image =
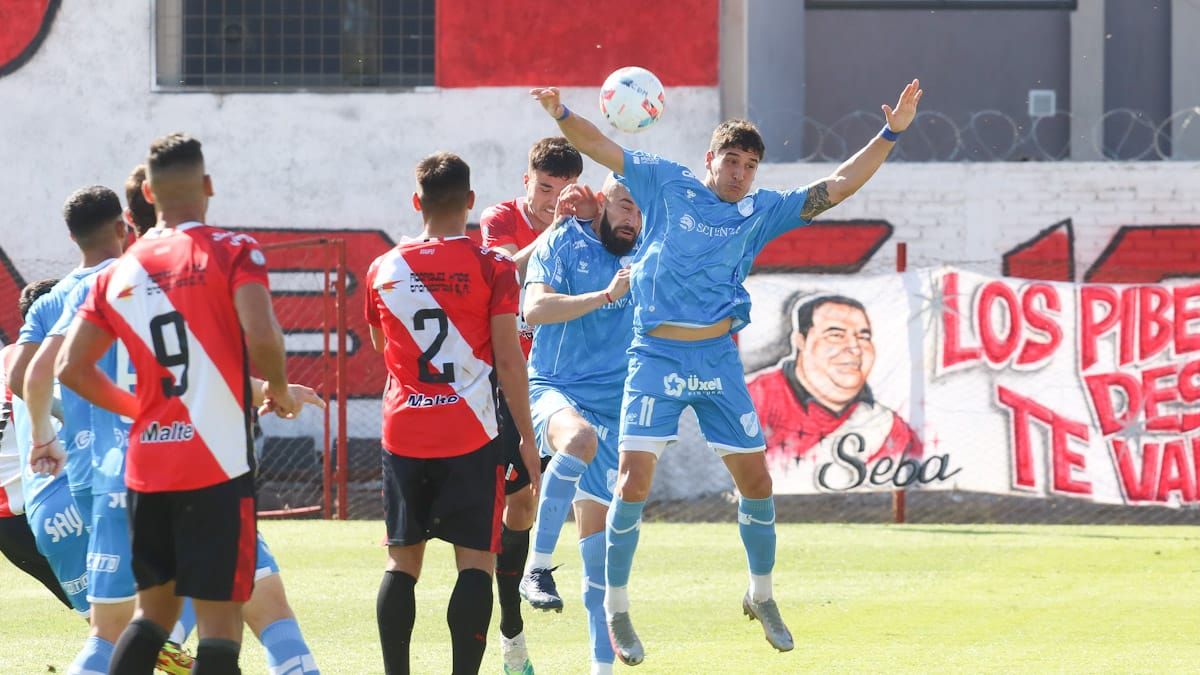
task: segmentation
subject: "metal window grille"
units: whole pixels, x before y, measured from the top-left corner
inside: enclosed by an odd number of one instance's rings
[[[155,22],[156,84],[167,89],[347,89],[432,86],[434,82],[435,0],[157,0]]]

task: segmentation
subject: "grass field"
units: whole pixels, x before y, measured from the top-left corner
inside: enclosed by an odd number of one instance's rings
[[[646,524],[631,584],[633,615],[649,656],[636,673],[942,672],[1193,672],[1200,668],[1200,633],[1196,607],[1200,592],[1200,529],[1181,527],[784,525],[780,527],[775,592],[798,645],[793,653],[777,654],[764,642],[759,627],[742,618],[739,601],[745,585],[743,554],[734,524]],[[308,522],[262,522],[262,529],[282,567],[291,601],[323,673],[381,673],[374,604],[384,558],[380,522]],[[33,581],[5,562],[0,563],[0,674],[65,672],[84,636],[84,626]],[[580,566],[569,524],[556,558],[565,564],[556,577],[569,605],[562,614],[526,614],[526,630],[537,670],[543,674],[587,672],[586,626],[578,595]],[[418,618],[414,636],[413,673],[448,672],[449,645],[443,616],[453,577],[450,548],[431,545],[418,591]],[[245,673],[265,672],[263,651],[248,633],[241,662]],[[483,672],[499,671],[497,610]]]

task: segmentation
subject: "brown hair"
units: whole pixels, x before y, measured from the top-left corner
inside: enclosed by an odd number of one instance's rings
[[[146,168],[145,164],[139,164],[133,171],[124,184],[128,208],[131,214],[131,218],[139,237],[144,235],[147,231],[155,226],[157,218],[153,205],[147,202],[142,191],[142,186],[146,178]]]
[[[760,161],[765,157],[765,144],[759,131],[754,124],[744,119],[734,118],[721,123],[713,132],[709,150],[716,153],[728,148],[732,148],[757,154]]]
[[[583,168],[582,158],[578,150],[568,142],[566,137],[544,137],[530,148],[528,166],[530,170],[538,170],[557,178],[568,179],[576,179],[582,174]]]
[[[444,213],[467,209],[470,192],[470,169],[466,162],[456,155],[448,152],[438,152],[421,160],[415,170],[422,210],[431,213]]]

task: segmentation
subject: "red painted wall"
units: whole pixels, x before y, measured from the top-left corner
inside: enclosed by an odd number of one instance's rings
[[[0,0],[0,73],[2,73],[7,65],[24,52],[30,46],[41,30],[50,4],[50,0]]]
[[[438,0],[436,8],[436,84],[441,87],[511,86],[553,85],[558,86],[599,86],[607,74],[621,66],[640,65],[657,74],[665,86],[716,86],[718,79],[718,24],[719,0],[672,0],[668,2],[647,2],[643,0],[606,0],[602,3],[583,3],[571,0]]]

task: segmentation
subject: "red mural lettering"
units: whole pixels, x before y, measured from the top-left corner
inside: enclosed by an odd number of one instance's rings
[[[754,272],[789,272],[847,274],[859,271],[894,232],[892,225],[884,221],[823,221],[793,230],[773,240],[759,253],[754,262]]]
[[[1116,234],[1094,264],[1084,275],[1084,280],[1090,282],[1115,283],[1157,283],[1170,278],[1200,276],[1200,225],[1167,225],[1163,226],[1123,226]]]
[[[1145,361],[1163,351],[1168,345],[1172,336],[1171,322],[1166,316],[1166,310],[1172,306],[1170,293],[1166,289],[1156,286],[1146,286],[1138,289],[1138,302],[1141,309],[1141,319],[1138,323],[1138,357],[1140,361]]]
[[[1080,360],[1081,369],[1085,371],[1098,362],[1099,339],[1115,326],[1120,317],[1117,310],[1118,302],[1118,292],[1109,286],[1080,286],[1079,308]]]
[[[1196,481],[1187,458],[1184,440],[1178,439],[1166,443],[1163,447],[1162,460],[1157,489],[1155,496],[1157,502],[1167,502],[1172,492],[1177,492],[1182,502],[1192,502],[1196,500]]]
[[[1155,495],[1159,464],[1160,448],[1158,443],[1148,442],[1142,444],[1140,467],[1135,462],[1133,452],[1123,439],[1115,438],[1110,440],[1110,446],[1115,458],[1121,486],[1127,502],[1139,502],[1153,501]]]
[[[1074,252],[1074,237],[1072,221],[1068,218],[1041,231],[1031,239],[1013,248],[1003,255],[1002,274],[1007,277],[1011,277],[1052,281],[1073,281],[1075,277]]]
[[[993,282],[985,285],[980,295],[976,315],[978,317],[980,336],[984,354],[992,364],[1001,364],[1007,362],[1017,348],[1021,338],[1023,324],[1021,314],[1018,310],[1018,301],[1015,293],[1007,284]],[[1001,318],[1005,328],[1005,334],[1001,336],[994,322]],[[1003,309],[998,317],[995,307],[997,300]]]
[[[1036,487],[1032,441],[1030,431],[1034,420],[1046,425],[1050,431],[1051,473],[1051,486],[1055,492],[1088,495],[1092,494],[1092,486],[1090,482],[1075,477],[1075,471],[1086,473],[1086,456],[1071,449],[1070,439],[1086,442],[1089,438],[1088,427],[1083,423],[1060,416],[1052,410],[1035,402],[1032,398],[1027,397],[1001,386],[997,386],[997,400],[1011,410],[1011,436],[1013,440],[1014,487],[1029,489]]]
[[[1047,337],[1047,342],[1042,342],[1032,339],[1026,341],[1015,363],[1020,366],[1030,366],[1050,358],[1062,342],[1063,334],[1058,322],[1047,313],[1058,313],[1061,309],[1060,299],[1056,289],[1051,285],[1034,283],[1025,288],[1021,298],[1022,313],[1029,327]],[[1038,303],[1041,299],[1040,308]]]
[[[1101,436],[1111,435],[1130,426],[1135,419],[1141,407],[1141,391],[1137,377],[1126,373],[1115,372],[1084,376],[1084,381],[1092,406],[1100,425]],[[1118,410],[1118,403],[1113,394],[1119,395],[1122,406]]]
[[[960,313],[959,307],[958,275],[955,271],[945,274],[942,280],[942,305],[943,343],[941,351],[941,368],[947,369],[960,364],[978,360],[981,356],[982,350],[977,346],[963,347],[959,322]]]
[[[0,2],[0,77],[22,66],[37,50],[48,31],[59,6],[59,0],[22,0],[17,2]]]

